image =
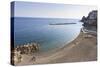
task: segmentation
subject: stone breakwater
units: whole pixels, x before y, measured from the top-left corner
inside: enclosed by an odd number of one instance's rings
[[[23,59],[22,55],[32,55],[36,52],[39,51],[39,44],[37,43],[28,43],[24,45],[18,46],[15,48],[14,47],[14,51],[13,49],[11,53],[12,53],[12,55],[11,59],[13,63],[13,64],[20,63]],[[35,58],[35,57],[34,56],[34,58]]]

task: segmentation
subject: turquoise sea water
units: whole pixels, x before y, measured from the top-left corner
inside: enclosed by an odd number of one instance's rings
[[[43,51],[53,50],[53,49],[62,47],[68,43],[72,41],[79,35],[81,27],[82,27],[82,23],[80,22],[78,21],[80,20],[74,19],[68,19],[52,18],[25,18],[21,17],[21,18],[16,17],[15,19],[14,17],[14,47],[17,47],[15,46],[26,44],[24,43],[36,42],[40,44],[39,47],[40,45],[40,50]],[[48,25],[51,23],[76,23],[76,24],[60,25]]]

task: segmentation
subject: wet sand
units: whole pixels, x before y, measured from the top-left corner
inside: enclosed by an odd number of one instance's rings
[[[31,55],[22,55],[22,60],[20,63],[14,64],[17,65],[23,65],[38,64],[47,64],[56,63],[75,62],[91,61],[96,61],[97,59],[97,37],[92,35],[88,35],[88,37],[86,33],[81,32],[77,38],[73,41],[62,48],[58,50],[56,50],[52,52],[43,53],[42,55],[42,53],[38,53]]]

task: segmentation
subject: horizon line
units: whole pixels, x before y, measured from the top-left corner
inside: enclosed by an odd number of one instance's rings
[[[18,17],[17,15],[17,18],[51,18],[54,19],[52,18],[56,19],[54,18],[61,19],[83,19],[81,18],[73,18],[61,17]],[[11,18],[16,18],[15,16],[11,16]]]

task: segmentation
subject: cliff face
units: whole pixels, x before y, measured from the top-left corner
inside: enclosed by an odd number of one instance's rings
[[[90,12],[87,17],[83,16],[81,20],[82,23],[83,21],[83,26],[87,28],[91,28],[89,27],[94,28],[96,29],[97,27],[97,10],[94,10]]]

